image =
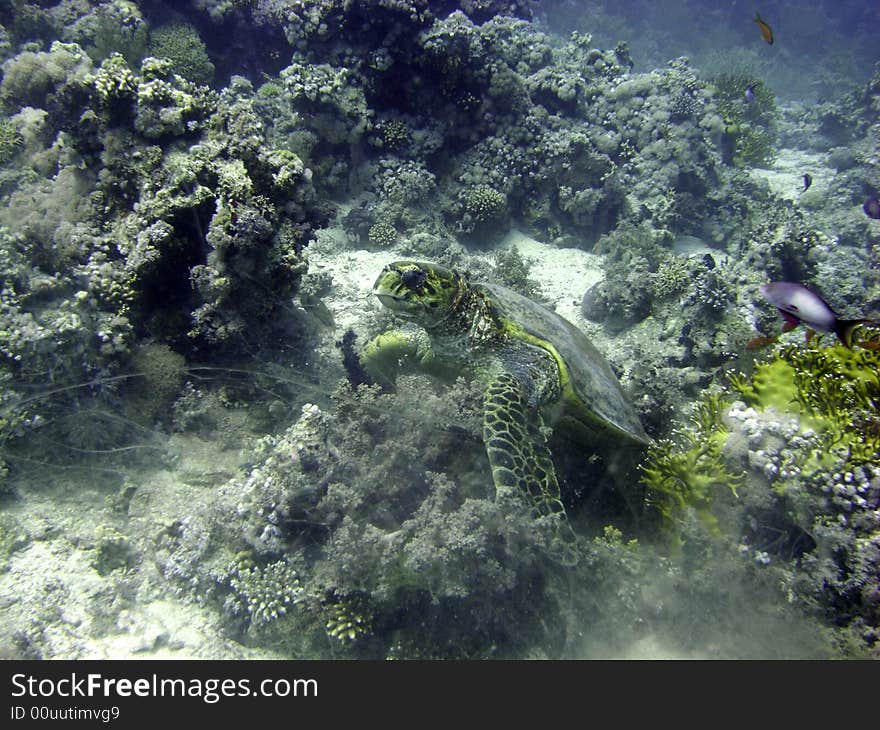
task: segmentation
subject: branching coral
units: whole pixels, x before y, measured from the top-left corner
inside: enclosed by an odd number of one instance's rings
[[[23,138],[16,124],[3,117],[0,121],[0,164],[6,163],[16,155],[23,145]]]
[[[722,459],[722,451],[727,438],[727,431],[722,422],[722,397],[717,394],[708,394],[698,403],[689,428],[678,431],[672,440],[661,441],[651,446],[646,461],[642,467],[642,482],[648,491],[648,498],[659,510],[664,519],[672,523],[687,509],[694,509],[712,530],[718,531],[718,523],[710,508],[713,501],[722,490],[730,490],[734,495],[741,476],[731,472]]]
[[[211,110],[216,100],[214,96],[191,82],[176,78],[173,71],[173,64],[171,60],[148,57],[142,63],[140,80],[138,84],[135,129],[144,137],[158,139],[183,135],[197,130]]]
[[[96,72],[78,45],[56,43],[48,53],[25,52],[7,62],[3,93],[10,106],[27,102],[38,90],[47,109],[15,116],[29,150],[36,149],[34,168],[7,200],[1,222],[15,224],[16,236],[0,233],[3,290],[0,308],[0,376],[5,384],[0,422],[0,447],[27,446],[20,436],[40,434],[64,444],[72,454],[118,449],[140,428],[152,427],[180,388],[184,362],[162,343],[171,343],[182,353],[200,341],[221,348],[245,335],[268,341],[257,331],[263,326],[279,326],[279,317],[306,267],[302,251],[327,213],[315,207],[309,172],[295,153],[266,143],[265,130],[253,109],[253,90],[244,79],[234,78],[221,95],[176,75],[167,59],[145,58],[139,73],[129,69],[121,55],[110,55]],[[175,377],[149,398],[139,387],[147,372],[164,377],[153,368],[163,358]],[[149,332],[156,342],[131,359],[131,343]],[[124,367],[142,371],[114,380],[112,375]],[[27,76],[34,62],[42,67]],[[31,391],[46,393],[31,399]]]
[[[384,221],[379,221],[370,227],[368,234],[370,244],[378,248],[390,248],[398,239],[398,233],[394,226]]]
[[[368,617],[364,615],[363,600],[358,600],[357,596],[344,598],[334,595],[327,603],[325,610],[326,615],[325,628],[328,636],[344,644],[356,641],[370,632],[370,622]]]
[[[738,537],[741,555],[775,576],[791,604],[799,605],[821,617],[833,617],[842,632],[852,631],[865,648],[877,642],[880,617],[875,599],[878,534],[880,530],[880,425],[876,414],[880,388],[880,354],[872,348],[821,347],[814,342],[808,347],[785,346],[758,364],[750,375],[730,374],[730,389],[745,401],[733,401],[731,392],[704,398],[691,424],[675,434],[676,441],[664,441],[650,448],[642,479],[664,516],[692,503],[706,515],[709,508],[725,517],[723,531]],[[737,502],[722,504],[723,486],[736,491]]]
[[[657,270],[651,278],[654,297],[661,300],[675,295],[686,289],[691,282],[691,271],[685,256],[671,256],[660,263]]]
[[[752,378],[734,377],[731,385],[753,405],[757,414],[739,420],[751,429],[749,459],[761,470],[785,512],[783,520],[756,504],[747,538],[750,544],[764,547],[763,561],[780,560],[781,581],[787,588],[789,599],[822,615],[835,615],[837,624],[857,631],[865,646],[876,644],[880,619],[876,599],[877,542],[880,531],[880,490],[877,485],[880,472],[880,430],[877,417],[877,400],[880,395],[880,355],[872,349],[812,346],[806,348],[784,347],[776,357],[757,365]],[[759,424],[777,412],[782,415],[773,420],[791,419],[790,428],[782,441],[767,438]],[[785,561],[792,553],[797,560],[788,566]]]
[[[820,437],[822,445],[816,449],[807,468],[813,471],[827,468],[837,452],[843,454],[855,464],[874,463],[880,453],[880,419],[876,416],[880,394],[880,356],[875,350],[862,348],[850,349],[838,344],[833,346],[801,348],[790,346],[784,348],[776,359],[757,365],[752,377],[731,376],[731,385],[751,404],[761,408],[772,407],[783,413],[793,413],[799,416],[802,428],[811,429]]]
[[[302,598],[302,588],[296,572],[284,559],[262,565],[255,563],[246,552],[236,557],[230,572],[229,583],[232,593],[229,600],[235,605],[229,609],[234,613],[243,611],[251,624],[258,626],[269,623],[285,615]]]
[[[126,63],[124,58],[121,54],[113,53],[105,60],[96,74],[93,83],[102,104],[109,105],[121,100],[133,100],[137,91],[137,79]]]

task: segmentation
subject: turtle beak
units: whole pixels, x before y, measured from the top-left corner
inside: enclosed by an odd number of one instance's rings
[[[398,303],[403,300],[401,298],[387,293],[377,292],[374,288],[373,293],[379,300],[382,305],[389,308],[395,308]]]
[[[377,297],[382,305],[398,315],[406,316],[412,307],[408,293],[408,289],[402,285],[401,273],[392,266],[386,266],[375,282],[372,291],[373,295]]]
[[[386,266],[374,282],[372,289],[373,294],[381,299],[385,297],[398,298],[392,293],[397,291],[400,279],[399,273],[390,266]]]

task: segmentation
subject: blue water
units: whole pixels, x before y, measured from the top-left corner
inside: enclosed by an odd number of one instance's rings
[[[541,18],[556,32],[564,35],[575,29],[591,33],[600,46],[612,47],[621,39],[630,46],[638,71],[661,66],[672,57],[688,56],[695,65],[710,72],[717,72],[733,59],[759,67],[780,98],[807,103],[831,101],[847,91],[863,85],[870,77],[878,56],[874,35],[880,12],[873,3],[853,2],[768,2],[759,4],[737,1],[722,3],[698,2],[638,2],[614,3],[573,1],[541,3]],[[774,44],[766,45],[754,20],[756,12],[770,25],[774,36]]]

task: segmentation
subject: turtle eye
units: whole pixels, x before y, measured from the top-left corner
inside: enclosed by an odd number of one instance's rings
[[[402,283],[409,289],[413,291],[418,291],[424,284],[427,278],[426,272],[418,269],[409,269],[411,270],[404,271],[401,276]]]

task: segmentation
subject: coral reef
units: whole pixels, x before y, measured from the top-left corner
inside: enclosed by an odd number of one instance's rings
[[[625,46],[604,53],[590,46],[590,37],[575,33],[560,47],[523,20],[484,9],[478,22],[465,7],[435,19],[428,2],[422,11],[403,15],[391,4],[362,18],[355,7],[320,6],[308,12],[294,8],[283,18],[264,7],[256,15],[267,25],[281,24],[298,53],[269,88],[287,92],[261,95],[260,105],[272,110],[269,136],[298,153],[315,172],[317,184],[333,194],[357,185],[365,173],[351,174],[361,166],[379,171],[370,192],[379,199],[369,223],[398,224],[405,231],[445,226],[473,242],[496,240],[513,219],[540,236],[571,236],[591,243],[639,209],[654,207],[658,188],[676,199],[668,216],[688,215],[695,226],[711,212],[698,203],[716,176],[721,162],[713,141],[723,127],[707,88],[681,58],[662,73],[632,75]],[[429,180],[440,192],[440,211],[424,206],[423,187]],[[346,18],[357,18],[361,32],[351,37]],[[394,179],[404,181],[409,198],[399,195]],[[384,43],[390,33],[400,40],[393,48]]]
[[[135,73],[119,53],[109,55],[96,70],[80,46],[55,42],[47,52],[25,51],[6,61],[1,91],[5,107],[16,114],[6,124],[9,154],[25,145],[30,163],[20,172],[2,214],[3,305],[0,326],[3,377],[11,384],[4,392],[2,444],[31,432],[51,433],[73,449],[91,451],[121,447],[133,434],[134,422],[147,427],[173,399],[183,380],[166,389],[144,367],[145,338],[181,354],[236,352],[247,337],[260,349],[267,328],[286,329],[295,315],[280,317],[306,268],[302,251],[329,213],[315,201],[310,172],[294,153],[265,144],[264,127],[254,108],[252,86],[237,78],[220,95],[175,73],[170,60],[147,57]],[[108,399],[129,398],[126,408],[107,408]],[[142,389],[147,383],[158,387],[151,397]],[[114,411],[124,415],[112,420],[100,414]]]
[[[215,594],[228,607],[266,603],[260,621],[282,621],[295,623],[326,651],[349,656],[387,656],[408,645],[406,655],[489,656],[502,643],[508,646],[528,640],[529,618],[548,597],[539,595],[540,575],[552,534],[529,518],[508,513],[494,502],[479,438],[481,397],[462,382],[441,397],[430,393],[421,380],[402,378],[396,394],[381,394],[375,387],[341,388],[335,393],[336,407],[326,412],[312,404],[305,406],[298,421],[282,434],[262,440],[246,480],[225,485],[211,514],[201,514],[208,534],[225,533],[226,540],[177,540],[168,566],[186,583],[203,587],[219,574],[230,550],[250,550],[248,564],[201,595]],[[279,582],[268,574],[280,556],[296,569],[296,579]],[[508,607],[500,624],[496,610],[499,600]],[[228,584],[234,598],[223,598]],[[244,523],[244,533],[232,526]]]
[[[777,335],[781,323],[757,288],[768,279],[801,282],[822,293],[840,317],[875,317],[880,304],[880,226],[861,209],[867,197],[880,195],[880,72],[874,45],[823,48],[821,68],[793,73],[790,60],[806,49],[807,20],[790,18],[773,63],[764,45],[720,47],[719,18],[688,0],[669,12],[638,0],[626,28],[601,4],[481,0],[195,0],[182,4],[100,0],[9,0],[0,7],[0,574],[14,587],[62,553],[88,575],[86,620],[64,614],[71,586],[29,583],[34,613],[3,597],[19,624],[2,624],[12,652],[31,657],[82,656],[93,639],[136,624],[126,613],[147,595],[211,608],[214,642],[283,657],[456,658],[619,655],[660,627],[694,655],[773,655],[761,642],[781,624],[799,624],[787,655],[829,656],[828,636],[844,655],[876,655],[880,620],[880,481],[876,334],[863,327],[852,351],[819,338],[797,348],[791,335],[751,366],[745,345],[757,334]],[[654,442],[641,471],[646,504],[602,475],[603,457],[559,444],[563,497],[573,504],[577,564],[559,570],[552,529],[495,503],[481,439],[482,391],[462,380],[443,386],[406,374],[389,393],[374,385],[357,358],[356,340],[386,323],[370,302],[368,268],[390,254],[443,261],[562,309],[577,308],[633,398]],[[687,29],[690,58],[666,56],[675,22]],[[132,651],[167,650],[173,642],[159,631]],[[802,191],[796,165],[813,174],[813,187]],[[776,620],[751,631],[761,612]]]
[[[148,51],[151,56],[165,58],[171,61],[174,72],[196,84],[210,84],[213,78],[215,69],[207,54],[205,46],[194,27],[185,23],[172,23],[152,29]]]
[[[775,97],[769,86],[760,79],[750,75],[733,73],[722,73],[710,79],[715,90],[719,112],[725,120],[725,162],[739,166],[747,165],[764,166],[771,162],[775,153],[774,145],[776,140],[776,108]],[[751,93],[746,99],[747,88]]]
[[[23,145],[23,138],[16,124],[8,119],[0,119],[0,164],[4,164],[14,158]]]
[[[721,418],[721,400],[717,394],[707,396],[696,406],[691,427],[678,431],[679,444],[669,440],[659,442],[651,447],[649,455],[642,468],[642,481],[647,490],[647,499],[655,506],[666,521],[673,522],[682,510],[693,510],[716,532],[719,524],[709,508],[720,490],[728,489],[735,495],[740,476],[731,473],[720,457],[728,435]]]
[[[710,519],[713,529],[720,529],[714,508],[724,514],[724,529],[738,540],[740,554],[772,574],[789,602],[812,612],[841,634],[840,642],[858,641],[864,654],[876,649],[878,639],[877,558],[880,457],[876,412],[877,399],[880,394],[880,359],[873,349],[812,346],[806,348],[786,345],[768,359],[757,363],[751,375],[732,375],[728,391],[708,397],[699,407],[692,424],[681,431],[678,446],[665,441],[653,447],[643,468],[643,479],[664,515],[674,514],[674,509],[694,509]],[[729,489],[738,499],[723,499]]]

